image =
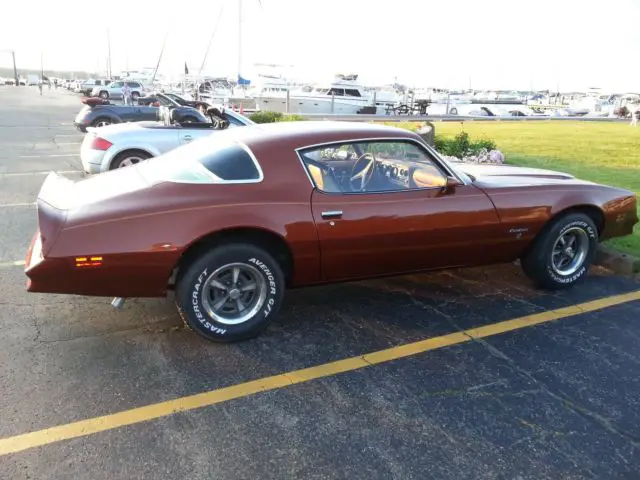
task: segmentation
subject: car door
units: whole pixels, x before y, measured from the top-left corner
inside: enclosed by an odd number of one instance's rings
[[[328,147],[318,147],[313,151],[301,151],[301,157],[315,188],[312,194],[311,207],[319,238],[323,279],[332,281],[485,263],[492,255],[486,250],[495,244],[499,231],[499,220],[496,210],[487,195],[475,186],[458,181],[458,185],[447,179],[452,173],[425,149],[415,142],[399,141],[371,141],[348,145],[348,149],[354,149],[351,161],[343,155],[336,159],[335,153],[322,151]],[[366,155],[373,161],[373,173],[362,171],[368,161]],[[331,163],[337,161],[340,168],[332,168]]]
[[[183,145],[191,142],[198,139],[203,138],[212,134],[216,131],[211,128],[191,128],[193,129],[183,127],[180,131],[179,138],[180,136],[180,144]]]
[[[110,98],[115,99],[122,99],[123,97],[122,92],[122,88],[124,84],[125,83],[121,81],[117,81],[112,83],[107,87],[108,89],[109,94]]]

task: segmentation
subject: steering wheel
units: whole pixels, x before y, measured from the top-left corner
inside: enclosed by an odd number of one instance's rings
[[[376,159],[372,153],[365,153],[358,158],[354,164],[349,180],[351,189],[354,191],[365,191],[367,185],[372,180],[375,168]]]

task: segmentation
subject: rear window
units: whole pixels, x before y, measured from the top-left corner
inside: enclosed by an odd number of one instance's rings
[[[223,140],[217,141],[207,138],[179,148],[140,164],[141,171],[145,177],[152,181],[169,181],[185,183],[252,183],[261,181],[263,177],[262,171],[257,161],[247,147],[235,141]]]

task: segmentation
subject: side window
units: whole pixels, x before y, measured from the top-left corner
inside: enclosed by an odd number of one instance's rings
[[[115,82],[110,85],[113,88],[122,88],[124,84],[125,83],[121,82],[117,81],[119,82]]]
[[[380,141],[360,142],[352,142],[312,148],[299,152],[304,165],[315,186],[324,193],[378,193],[404,191],[418,189],[432,189],[446,186],[447,176],[429,154],[415,143],[400,140],[396,141]]]
[[[95,82],[95,86],[101,86],[102,84],[101,80],[96,80]]]

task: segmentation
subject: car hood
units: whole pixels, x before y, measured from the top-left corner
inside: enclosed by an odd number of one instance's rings
[[[456,167],[466,174],[471,176],[479,186],[494,187],[533,186],[567,184],[592,184],[592,182],[582,181],[567,173],[544,169],[521,167],[506,165],[466,164],[460,164]]]

